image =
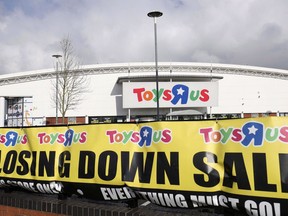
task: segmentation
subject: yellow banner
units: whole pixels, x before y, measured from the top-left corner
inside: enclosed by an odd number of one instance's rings
[[[288,117],[267,117],[246,119],[206,121],[157,122],[134,124],[102,124],[73,126],[17,128],[0,128],[0,186],[18,186],[33,191],[45,192],[45,187],[34,182],[53,182],[57,185],[49,188],[52,192],[61,193],[59,182],[64,185],[77,185],[76,191],[81,194],[89,193],[89,185],[97,185],[101,188],[99,194],[94,198],[99,199],[113,200],[134,198],[136,195],[153,201],[149,193],[155,192],[156,204],[168,206],[167,202],[160,200],[172,196],[176,201],[177,191],[184,197],[178,199],[179,203],[172,207],[185,207],[183,200],[191,202],[186,207],[197,207],[203,205],[221,205],[239,209],[240,196],[254,197],[258,199],[273,199],[262,206],[260,201],[243,202],[244,207],[260,212],[262,207],[266,211],[268,205],[272,215],[280,215],[280,204],[283,200],[287,203],[288,183]]]

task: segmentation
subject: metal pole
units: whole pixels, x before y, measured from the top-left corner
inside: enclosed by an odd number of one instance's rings
[[[58,97],[59,89],[58,85],[59,81],[58,64],[58,60],[57,58],[56,65],[56,125],[58,125]]]
[[[212,82],[213,77],[212,76],[212,71],[213,73],[212,68],[212,62],[211,60],[211,64],[210,75],[210,79],[211,77],[210,81]],[[212,106],[210,106],[210,119],[212,119]]]
[[[157,119],[155,120],[159,121],[160,120],[159,109],[159,85],[158,68],[158,61],[157,44],[157,24],[156,19],[157,17],[161,17],[163,14],[163,13],[158,11],[154,11],[149,13],[148,12],[148,17],[152,17],[154,20],[154,30],[155,48],[155,59],[156,77],[156,92],[157,112]]]
[[[157,44],[157,28],[156,17],[154,17],[154,28],[155,44],[155,60],[156,76],[156,88],[157,110],[157,121],[159,121],[159,93],[159,85],[158,68],[158,61]]]
[[[53,55],[51,56],[56,58],[56,96],[55,100],[56,106],[56,125],[58,125],[58,95],[59,91],[58,86],[59,78],[58,63],[58,58],[63,57],[60,55]]]

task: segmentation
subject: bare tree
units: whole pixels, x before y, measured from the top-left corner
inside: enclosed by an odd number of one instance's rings
[[[57,93],[59,111],[62,117],[62,123],[64,123],[64,119],[67,111],[70,110],[74,110],[81,101],[84,93],[88,91],[88,82],[87,77],[76,72],[80,70],[80,65],[74,53],[74,49],[71,41],[69,35],[60,41],[60,48],[63,56],[59,58],[58,77],[58,95]],[[56,95],[56,81],[53,86]],[[53,99],[54,104],[56,104],[56,96],[54,96]]]

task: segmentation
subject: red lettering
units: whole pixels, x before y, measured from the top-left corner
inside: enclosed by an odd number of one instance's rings
[[[280,130],[281,137],[280,135],[279,140],[281,140],[283,142],[288,142],[288,127],[282,127]]]
[[[242,138],[241,129],[234,129],[232,133],[231,141],[232,139],[234,142],[238,142],[241,141]]]
[[[168,101],[170,101],[172,99],[171,90],[164,90],[163,95],[163,100]]]
[[[171,141],[171,133],[170,135],[171,131],[167,129],[165,129],[164,131],[163,129],[161,141],[167,143]]]
[[[138,143],[140,139],[139,134],[139,132],[134,132],[131,137],[131,142]]]
[[[201,89],[200,96],[200,100],[204,102],[207,102],[209,99],[209,90],[205,89],[203,89],[202,91]]]
[[[106,135],[110,137],[109,138],[110,143],[114,143],[114,135],[118,132],[115,130],[111,130],[113,131],[106,131]]]
[[[27,142],[27,135],[24,135],[21,142],[22,144],[26,144]]]
[[[136,93],[137,94],[137,98],[138,102],[139,102],[143,101],[142,94],[143,91],[144,93],[145,89],[146,88],[135,88],[137,89],[133,89],[133,93]]]
[[[204,138],[205,143],[206,142],[210,142],[210,139],[209,134],[212,130],[212,128],[204,128],[200,129],[200,134],[203,134]]]
[[[40,144],[43,144],[44,140],[43,139],[46,134],[47,133],[39,133],[38,136],[39,139],[40,137]]]
[[[5,135],[1,135],[0,137],[0,141],[1,143],[5,143],[6,141],[5,137],[6,139]]]
[[[87,136],[86,138],[87,134],[88,133],[85,132],[81,133],[79,141],[81,143],[85,143],[87,138]]]
[[[59,134],[57,140],[58,143],[64,143],[65,141],[65,135],[63,134]]]

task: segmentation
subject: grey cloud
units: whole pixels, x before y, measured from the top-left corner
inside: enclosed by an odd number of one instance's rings
[[[288,5],[287,0],[281,0],[272,2],[268,0],[249,0],[244,2],[240,0],[194,0],[157,0],[140,1],[130,0],[123,1],[109,0],[67,0],[59,1],[55,0],[43,1],[31,0],[25,5],[18,3],[21,1],[12,1],[8,4],[0,3],[0,11],[8,8],[5,13],[0,13],[0,74],[47,68],[53,68],[52,54],[59,52],[58,42],[69,33],[76,52],[83,64],[128,62],[139,61],[154,61],[154,45],[153,20],[146,15],[150,10],[160,10],[165,14],[157,20],[158,40],[158,55],[159,61],[178,61],[215,62],[235,64],[245,64],[281,68],[287,68],[288,64],[286,60],[288,53],[287,41],[288,35],[288,28],[286,24],[287,16],[286,9]]]

